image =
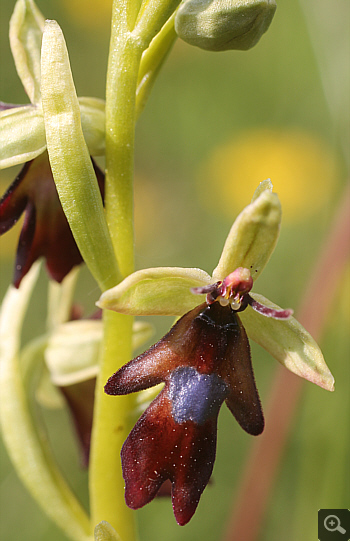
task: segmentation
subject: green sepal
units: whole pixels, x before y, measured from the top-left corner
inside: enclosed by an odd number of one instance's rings
[[[18,0],[15,6],[13,14],[10,21],[10,30],[9,35],[11,48],[17,72],[22,82],[24,88],[32,104],[40,103],[41,99],[40,88],[40,60],[42,35],[45,21],[44,17],[39,10],[33,0]]]
[[[38,156],[45,151],[46,147],[45,131],[41,107],[27,106],[15,107],[1,111],[0,116],[0,169],[6,168],[26,162],[31,160]]]
[[[264,316],[256,312],[248,305],[247,309],[239,314],[247,333],[249,337],[260,345],[282,364],[291,371],[297,375],[306,379],[327,390],[334,391],[334,379],[326,364],[321,351],[314,339],[294,317],[291,317],[287,320],[279,320]],[[260,303],[270,308],[281,310],[281,308],[259,294],[251,293],[251,296]]]
[[[103,337],[103,327],[102,320],[87,320],[81,320],[71,321],[57,327],[50,337],[45,352],[45,358],[53,384],[60,386],[72,385],[96,377],[99,370],[99,361]],[[153,326],[146,322],[137,321],[133,325],[132,347],[135,349],[139,347],[153,335]]]
[[[78,99],[80,107],[81,119],[81,123],[85,141],[91,155],[96,156],[104,155],[105,151],[105,101],[97,98],[89,97],[79,97]]]
[[[79,249],[89,269],[103,291],[119,280],[120,276],[104,212],[101,196],[88,150],[83,135],[80,118],[80,111],[69,63],[68,54],[61,29],[55,21],[46,21],[44,30],[42,48],[42,98],[48,153],[53,174],[62,206]]]
[[[207,285],[212,282],[211,277],[202,269],[170,267],[159,267],[140,270],[130,275],[118,285],[102,294],[96,305],[102,308],[114,310],[121,313],[133,315],[182,315],[201,303],[205,299],[205,295],[195,295],[191,293],[190,288]]]
[[[60,325],[52,334],[49,340],[45,353],[45,358],[50,374],[52,382],[58,386],[72,385],[82,381],[96,377],[98,370],[98,362],[103,333],[102,322],[97,320],[77,320]]]
[[[282,214],[280,202],[277,195],[272,193],[269,188],[268,183],[265,190],[250,204],[242,211],[235,221],[226,240],[218,265],[213,272],[213,281],[222,280],[230,273],[238,267],[248,268],[251,272],[253,279],[255,281],[266,265],[274,249],[278,239]]]

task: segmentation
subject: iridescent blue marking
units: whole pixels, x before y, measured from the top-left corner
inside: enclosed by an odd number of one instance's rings
[[[169,395],[172,405],[172,414],[174,419],[177,423],[181,423],[191,420],[200,425],[205,423],[211,417],[217,415],[222,404],[228,393],[228,387],[222,379],[216,374],[200,374],[194,367],[180,367],[172,373],[170,381]]]

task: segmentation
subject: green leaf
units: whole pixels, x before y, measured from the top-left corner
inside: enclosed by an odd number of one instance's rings
[[[292,372],[299,376],[304,378],[327,390],[334,391],[334,379],[326,364],[321,351],[314,339],[295,318],[291,317],[287,320],[279,320],[264,316],[256,312],[249,306],[245,310],[239,314],[248,335],[252,339],[260,345],[266,350],[277,360]],[[261,295],[251,293],[251,296],[260,303],[268,307],[280,310],[282,309]]]
[[[103,293],[97,304],[101,308],[110,309],[122,313],[134,315],[182,315],[200,304],[204,299],[205,295],[195,295],[191,293],[190,288],[211,284],[211,278],[205,271],[193,268],[160,267],[140,270],[130,275],[115,287]]]
[[[17,107],[1,111],[0,116],[0,169],[9,167],[29,161],[44,152],[46,148],[46,143],[43,116],[41,108],[28,105],[29,106]]]
[[[219,262],[213,273],[214,280],[223,280],[227,275],[238,267],[242,267],[250,269],[254,281],[259,276],[269,259],[275,247],[279,234],[281,218],[281,206],[277,195],[270,192],[269,185],[266,185],[266,189],[249,205],[240,214],[235,221],[226,240]]]
[[[18,0],[15,7],[10,23],[10,44],[17,71],[26,92],[32,104],[40,103],[40,64],[41,42],[45,19],[33,1],[34,0]]]
[[[42,98],[47,144],[51,167],[61,203],[80,251],[89,269],[103,291],[117,282],[120,277],[106,220],[101,196],[87,147],[83,135],[80,118],[80,111],[70,68],[68,54],[61,29],[55,21],[46,21],[42,47]]]

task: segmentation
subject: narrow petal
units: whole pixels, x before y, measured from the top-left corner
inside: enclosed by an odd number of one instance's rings
[[[31,103],[38,103],[40,100],[40,56],[42,35],[45,21],[43,16],[35,4],[33,0],[18,0],[15,7],[10,23],[10,44],[17,71],[22,83]]]
[[[266,306],[260,303],[253,299],[250,295],[246,295],[247,302],[253,309],[262,315],[272,318],[277,319],[289,319],[293,314],[293,309],[287,309],[277,310]]]
[[[161,267],[140,270],[130,275],[118,285],[102,294],[97,304],[101,308],[114,310],[121,313],[136,315],[181,315],[197,306],[202,301],[200,297],[191,293],[190,288],[208,285],[212,281],[210,276],[202,270],[193,268]],[[206,299],[203,293],[202,300]]]
[[[246,310],[239,314],[246,329],[248,336],[264,348],[282,364],[292,372],[330,391],[334,390],[334,379],[325,362],[320,349],[312,337],[295,318],[291,317],[287,320],[279,320],[263,316],[248,306]],[[250,294],[256,301],[275,310],[280,310],[282,309],[261,295]]]
[[[259,276],[269,259],[273,251],[277,241],[279,233],[281,218],[281,206],[277,195],[270,192],[270,189],[265,189],[258,198],[245,208],[235,221],[227,238],[218,264],[213,273],[213,280],[222,280],[233,271],[237,268],[241,267],[250,269],[254,280]]]
[[[43,153],[46,148],[46,143],[43,116],[41,108],[29,105],[2,110],[0,113],[0,169],[20,164],[29,161]]]

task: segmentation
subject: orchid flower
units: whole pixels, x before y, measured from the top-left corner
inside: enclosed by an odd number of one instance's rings
[[[18,175],[0,200],[0,235],[5,233],[16,223],[23,212],[26,212],[17,250],[13,283],[17,287],[34,262],[41,256],[45,257],[49,274],[52,279],[61,282],[71,269],[83,260],[72,234],[58,197],[47,154],[43,112],[41,102],[41,75],[40,71],[41,43],[44,25],[44,18],[32,0],[18,0],[10,24],[10,43],[17,72],[31,103],[27,105],[16,105],[0,102],[0,169],[25,163]],[[100,155],[104,153],[104,101],[93,98],[80,98],[80,106],[82,129],[91,155]],[[104,175],[94,163],[94,168],[102,196],[104,189]]]
[[[328,390],[333,390],[334,381],[319,348],[311,336],[292,316],[292,310],[284,310],[262,296],[250,291],[270,257],[278,240],[281,218],[281,208],[277,194],[272,193],[272,183],[268,180],[261,183],[254,194],[252,201],[236,219],[227,238],[218,264],[211,276],[202,270],[193,268],[156,268],[137,271],[113,288],[104,292],[98,303],[99,307],[133,315],[171,315],[182,316],[165,336],[147,351],[128,363],[111,376],[105,387],[106,394],[123,395],[145,389],[164,382],[164,388],[140,418],[126,440],[121,453],[126,503],[133,509],[141,507],[153,499],[163,483],[169,478],[172,483],[172,502],[177,522],[182,525],[187,523],[195,511],[202,493],[212,473],[216,450],[216,428],[219,409],[224,401],[243,429],[250,434],[257,435],[263,431],[264,420],[250,358],[249,337],[257,342],[292,372]]]

